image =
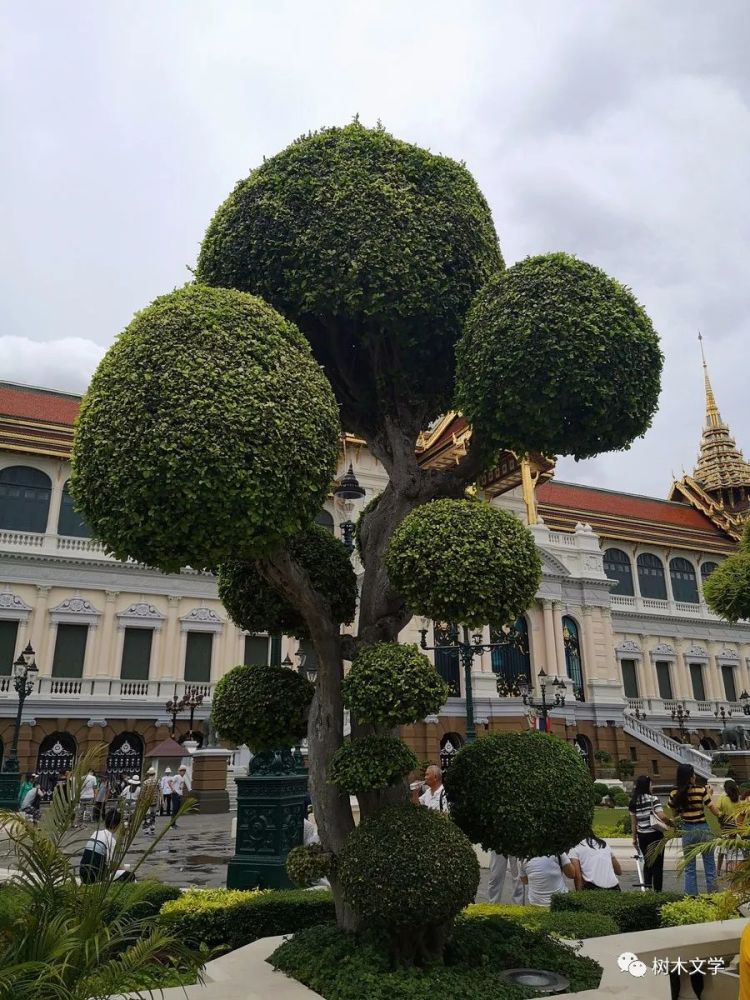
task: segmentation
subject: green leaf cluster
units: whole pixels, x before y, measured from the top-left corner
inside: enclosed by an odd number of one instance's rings
[[[531,930],[537,930],[553,934],[566,939],[586,939],[617,934],[619,930],[617,923],[612,917],[601,914],[573,911],[552,912],[544,907],[532,905],[478,903],[470,905],[461,915],[467,919],[487,918],[494,919],[500,918],[518,923]]]
[[[311,844],[292,848],[287,855],[286,868],[290,881],[294,884],[303,888],[309,887],[323,879],[331,876],[333,864],[333,855],[320,844]]]
[[[337,873],[346,900],[360,916],[372,924],[383,926],[391,935],[403,929],[436,926],[447,922],[474,899],[479,882],[479,865],[472,845],[447,815],[415,805],[390,806],[363,821],[348,837],[338,857]]]
[[[342,688],[345,706],[351,710],[359,721],[374,725],[378,729],[387,731],[399,725],[408,725],[422,720],[425,716],[437,713],[447,700],[449,692],[448,686],[425,655],[413,644],[377,643],[358,648],[353,660],[351,670],[343,682]]]
[[[534,600],[541,578],[541,561],[531,532],[512,514],[475,499],[440,499],[416,508],[407,515],[393,533],[386,555],[386,567],[392,586],[402,594],[409,609],[414,613],[434,620],[459,622],[477,628],[487,624],[498,627],[515,621]]]
[[[342,791],[354,796],[364,792],[380,790],[395,784],[410,772],[418,768],[418,760],[410,748],[399,738],[388,735],[368,735],[343,743],[334,754],[329,767],[328,780]]]
[[[306,734],[308,713],[314,692],[314,686],[296,671],[285,667],[258,665],[241,665],[233,668],[217,682],[212,701],[212,722],[220,736],[238,745],[246,744],[255,753],[297,745]]]
[[[729,622],[750,619],[750,550],[744,537],[740,551],[723,561],[702,584],[706,602],[713,612]]]
[[[451,806],[451,817],[471,841],[501,853],[525,858],[565,852],[589,834],[593,815],[592,782],[588,772],[574,748],[556,737],[545,733],[527,731],[494,733],[464,746],[456,755],[444,777],[444,783]]]
[[[467,168],[453,161],[397,139],[381,128],[369,129],[357,122],[342,128],[330,128],[304,136],[264,163],[238,184],[216,213],[205,235],[196,270],[201,282],[258,294],[301,328],[330,379],[341,408],[342,423],[350,430],[363,433],[381,424],[384,412],[395,412],[396,405],[423,412],[425,422],[447,409],[453,396],[456,342],[474,294],[503,264],[488,205]]]
[[[531,451],[582,458],[626,447],[648,429],[657,407],[663,358],[650,319],[629,290],[599,269],[562,252],[527,258],[493,278],[475,299],[457,352],[457,401],[489,455],[505,447],[522,454]]]
[[[219,568],[218,579],[219,596],[233,622],[239,627],[251,633],[281,633],[302,639],[308,637],[308,631],[302,614],[269,584],[259,572],[254,560],[236,558],[225,561]],[[322,526],[313,524],[289,542],[289,552],[307,572],[316,591],[328,599],[333,617],[338,623],[350,624],[356,615],[357,583],[349,555],[343,543]]]
[[[660,916],[662,907],[682,899],[681,894],[670,892],[596,892],[581,890],[581,891],[552,895],[550,910],[554,912],[570,911],[602,914],[612,917],[617,923],[620,933],[629,933],[637,931],[655,929],[661,926]]]
[[[671,927],[730,919],[737,916],[740,900],[731,890],[709,894],[704,894],[694,897],[686,897],[677,901],[664,904],[660,910],[660,927]]]
[[[299,331],[262,300],[236,291],[190,285],[161,297],[137,315],[103,358],[83,399],[73,444],[71,494],[93,532],[119,558],[132,558],[172,573],[184,566],[212,568],[232,553],[263,555],[312,523],[334,476],[339,429],[338,412],[330,386]]]

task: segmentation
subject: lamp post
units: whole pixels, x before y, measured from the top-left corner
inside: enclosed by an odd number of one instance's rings
[[[29,643],[13,664],[13,684],[18,696],[18,706],[11,749],[4,763],[0,777],[0,808],[17,810],[20,779],[18,756],[18,744],[24,703],[32,691],[38,672],[33,649]]]
[[[745,715],[750,715],[750,694],[745,690],[743,690],[739,697],[739,702],[740,700],[742,706],[742,710]]]
[[[174,697],[166,703],[166,711],[172,717],[171,734],[173,740],[176,736],[176,720],[178,715],[185,709],[186,705],[185,697],[179,700],[177,697],[177,688],[175,684]]]
[[[301,646],[297,649],[298,672],[307,679],[310,683],[315,684],[318,671],[318,666],[315,658],[308,658],[307,654],[301,651]]]
[[[203,703],[204,698],[203,694],[199,693],[196,688],[191,687],[185,694],[182,700],[183,707],[190,710],[190,717],[188,739],[193,740],[193,727],[195,710]]]
[[[550,711],[560,707],[564,707],[566,687],[565,682],[556,676],[551,681],[542,666],[537,676],[541,695],[541,705],[539,705],[531,692],[527,678],[519,677],[516,682],[516,688],[522,699],[525,706],[536,708],[542,721],[542,731],[547,731],[547,721]],[[546,690],[548,685],[554,689],[552,700],[548,704]],[[498,682],[498,691],[500,694],[500,686]]]
[[[732,718],[732,712],[730,708],[725,709],[725,707],[717,702],[714,714],[717,720],[721,719],[722,746],[725,742],[724,735],[726,727],[726,720]]]
[[[355,525],[350,516],[353,506],[353,501],[361,499],[365,496],[366,491],[359,483],[353,471],[353,466],[351,462],[347,471],[333,490],[334,497],[341,502],[347,515],[346,519],[340,523],[344,545],[350,554],[354,551],[354,545]]]
[[[672,710],[671,715],[673,722],[677,722],[682,742],[684,743],[688,742],[687,737],[687,730],[685,724],[690,717],[690,711],[684,708],[684,706],[680,703]]]

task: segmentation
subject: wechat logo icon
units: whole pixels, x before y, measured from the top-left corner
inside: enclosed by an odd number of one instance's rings
[[[624,952],[617,959],[618,966],[622,972],[627,972],[637,978],[643,977],[647,973],[647,968],[646,964],[639,960],[636,954],[629,952]]]

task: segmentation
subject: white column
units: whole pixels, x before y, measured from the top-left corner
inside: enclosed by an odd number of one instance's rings
[[[178,664],[181,635],[179,629],[179,618],[180,598],[172,595],[167,597],[167,618],[163,625],[165,636],[162,648],[162,659],[155,664],[154,678],[160,680],[175,680],[181,677]]]
[[[553,602],[552,606],[556,655],[556,667],[555,672],[561,679],[567,679],[566,659],[562,626],[562,614],[561,607],[559,602]],[[581,638],[579,634],[579,643],[581,643]]]
[[[95,651],[95,669],[90,672],[100,677],[119,677],[119,658],[115,649],[114,632],[115,627],[116,603],[119,593],[115,591],[106,591],[104,609],[98,628],[89,639],[87,646],[87,661],[89,646],[93,644]]]
[[[48,619],[49,595],[52,587],[46,586],[37,586],[37,596],[29,625],[30,631],[30,642],[35,651],[37,664],[43,674],[51,675],[51,659],[49,653],[49,634],[52,627]]]
[[[543,621],[545,644],[546,663],[544,667],[547,674],[553,677],[557,672],[557,664],[555,644],[555,620],[554,620],[552,603],[547,600],[543,600]],[[541,667],[541,663],[534,666]],[[536,669],[536,674],[540,671]]]
[[[581,633],[580,639],[583,662],[584,688],[587,681],[600,677],[599,663],[596,654],[593,634],[594,626],[593,608],[584,606],[581,624]]]

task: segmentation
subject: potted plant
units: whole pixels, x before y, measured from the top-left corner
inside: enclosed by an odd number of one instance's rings
[[[634,761],[627,759],[619,759],[616,763],[616,773],[620,780],[624,782],[626,780],[633,777],[635,769]]]
[[[727,754],[715,754],[712,760],[712,773],[718,777],[727,777],[729,770],[729,759]]]
[[[593,754],[597,763],[597,777],[606,778],[612,778],[616,777],[616,769],[611,765],[612,761],[611,755],[608,751],[602,750],[598,750]]]

